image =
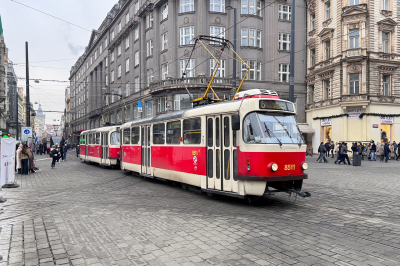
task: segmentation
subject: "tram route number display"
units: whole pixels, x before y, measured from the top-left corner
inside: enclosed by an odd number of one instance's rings
[[[294,112],[293,103],[275,100],[260,100],[259,104],[259,108],[262,109],[277,110]]]

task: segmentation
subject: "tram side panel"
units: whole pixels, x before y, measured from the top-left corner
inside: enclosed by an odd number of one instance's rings
[[[123,168],[127,170],[136,172],[140,173],[141,171],[141,146],[139,145],[134,145],[130,146],[128,145],[124,145],[122,146],[123,158]]]
[[[93,144],[88,146],[88,154],[87,159],[90,161],[98,163],[101,163],[101,145],[95,145]]]

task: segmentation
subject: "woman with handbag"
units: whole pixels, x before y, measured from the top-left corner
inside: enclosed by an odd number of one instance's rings
[[[29,170],[29,159],[33,157],[33,156],[30,150],[26,144],[23,144],[22,149],[18,151],[18,158],[20,159],[21,163],[21,174],[26,175],[28,174]]]

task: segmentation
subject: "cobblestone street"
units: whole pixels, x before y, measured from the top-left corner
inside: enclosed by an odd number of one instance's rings
[[[311,198],[298,198],[295,204],[289,200],[286,194],[277,194],[249,206],[246,201],[219,196],[212,197],[158,180],[148,180],[117,169],[105,169],[93,164],[82,163],[70,150],[67,162],[57,164],[56,169],[50,169],[50,157],[38,155],[36,163],[42,171],[26,176],[17,175],[17,180],[21,187],[16,189],[2,189],[0,195],[9,200],[0,206],[0,253],[3,257],[0,266],[13,265],[247,265],[400,265],[400,162],[392,160],[388,163],[362,161],[362,166],[335,165],[331,158],[329,163],[315,163],[316,157],[308,158],[309,168],[309,179],[304,182],[303,190],[313,193]]]

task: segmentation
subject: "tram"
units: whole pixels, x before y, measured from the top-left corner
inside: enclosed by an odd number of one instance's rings
[[[98,163],[105,166],[118,166],[120,161],[120,148],[121,150],[120,141],[120,126],[109,126],[85,131],[81,132],[80,143],[80,158],[85,161]]]
[[[196,187],[209,194],[222,194],[242,198],[253,196],[261,196],[275,192],[287,192],[306,197],[309,193],[300,193],[303,181],[308,176],[303,172],[308,168],[305,160],[306,146],[295,120],[295,107],[293,103],[280,99],[275,92],[267,91],[253,90],[237,93],[235,100],[211,104],[183,111],[174,112],[126,123],[121,126],[121,156],[120,163],[121,169],[135,172],[144,177],[157,178],[179,182],[185,186],[190,185]]]

